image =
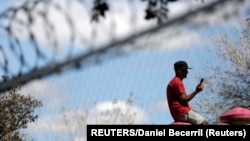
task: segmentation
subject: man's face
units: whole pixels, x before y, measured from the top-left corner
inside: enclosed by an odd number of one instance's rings
[[[180,70],[182,78],[186,78],[188,73],[188,70],[186,69],[182,69]]]

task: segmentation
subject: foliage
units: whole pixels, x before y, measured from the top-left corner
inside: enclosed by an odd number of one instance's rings
[[[136,118],[138,119],[136,111],[132,108],[133,101],[132,93],[129,98],[124,103],[118,100],[114,99],[111,103],[112,107],[99,109],[94,112],[90,110],[82,111],[67,109],[66,107],[62,107],[62,115],[61,115],[56,119],[61,121],[63,123],[60,124],[61,128],[60,132],[56,133],[57,132],[52,132],[53,137],[55,137],[54,140],[66,141],[79,139],[80,140],[85,140],[86,138],[87,125],[90,124],[116,124],[121,125],[119,124],[125,125],[138,124],[136,120]],[[96,105],[97,108],[101,105]],[[63,134],[64,136],[60,135]]]
[[[0,127],[0,140],[7,140],[22,141],[24,137],[25,136],[21,135],[20,130],[23,129],[27,128],[28,123],[33,122],[38,118],[38,115],[35,115],[34,112],[35,109],[42,106],[42,102],[35,99],[30,96],[25,96],[19,93],[19,90],[22,88],[20,87],[21,86],[10,89],[6,94],[1,95],[0,100],[0,120],[1,118]]]
[[[204,111],[208,117],[209,120],[217,123],[220,115],[226,111],[235,107],[244,107],[250,109],[250,103],[249,105],[250,97],[250,58],[249,53],[250,55],[250,49],[249,45],[250,41],[250,20],[246,19],[240,27],[235,38],[235,33],[233,38],[228,35],[219,35],[220,38],[216,37],[215,42],[216,47],[218,47],[217,59],[219,66],[211,68],[211,72],[215,74],[211,76],[207,81],[206,79],[207,87],[207,93],[212,95],[207,95],[201,99],[203,99],[201,103],[198,107]]]
[[[168,7],[167,7],[169,2],[175,2],[179,0],[142,0],[140,1],[147,2],[147,7],[145,10],[145,20],[148,20],[157,19],[159,24],[161,24],[166,18],[167,20],[167,15],[169,11]],[[92,10],[92,19],[90,20],[97,22],[99,21],[99,17],[105,17],[105,13],[108,12],[109,8],[109,4],[106,1],[102,0],[95,0],[94,2],[94,6]]]
[[[249,45],[250,41],[250,20],[248,19],[243,22],[242,28],[239,32],[239,36],[235,40],[235,41],[226,36],[224,36],[217,41],[218,44],[220,48],[220,56],[225,62],[229,61],[231,64],[230,66],[226,68],[226,71],[222,70],[224,74],[216,76],[219,85],[217,85],[220,91],[218,92],[219,96],[223,99],[223,103],[226,105],[230,105],[230,107],[241,106],[245,107],[250,108],[250,103],[249,105],[250,97],[250,58],[249,53],[250,55],[250,49]]]

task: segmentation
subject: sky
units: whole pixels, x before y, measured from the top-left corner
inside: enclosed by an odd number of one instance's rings
[[[72,69],[60,74],[56,74],[45,78],[41,80],[35,80],[28,84],[22,88],[22,93],[31,95],[43,102],[43,107],[39,108],[36,112],[39,116],[38,120],[34,123],[30,124],[25,132],[36,141],[41,141],[68,140],[79,141],[86,140],[86,124],[119,124],[123,123],[148,124],[168,124],[173,121],[168,110],[166,99],[166,86],[170,79],[174,76],[173,63],[179,60],[185,60],[194,69],[189,72],[187,79],[184,80],[187,92],[192,92],[201,78],[209,78],[211,73],[207,72],[209,66],[214,66],[218,65],[216,54],[216,47],[213,42],[216,37],[222,34],[228,34],[234,37],[236,33],[235,28],[239,19],[238,17],[226,22],[221,19],[223,11],[218,14],[204,18],[199,16],[186,24],[173,26],[157,33],[138,40],[132,47],[128,45],[124,46],[126,54],[109,59],[105,59],[102,63],[84,67],[78,70]],[[80,7],[77,3],[73,3],[72,14],[80,33],[79,40],[76,44],[76,53],[85,50],[87,45],[91,46],[93,45],[100,46],[111,41],[110,35],[114,35],[115,38],[122,38],[136,31],[144,30],[156,24],[154,21],[146,21],[142,19],[144,6],[137,4],[135,10],[137,15],[131,12],[131,7],[127,6],[125,1],[113,1],[112,6],[116,14],[107,14],[106,19],[102,19],[103,25],[98,24],[92,25],[85,21],[90,18],[86,12],[81,11]],[[58,33],[61,47],[58,55],[60,59],[66,56],[67,51],[65,51],[68,46],[69,31],[57,12],[52,10],[51,17],[57,25]],[[174,4],[170,5],[170,19],[175,16],[181,14],[187,10],[187,11],[202,3],[196,2],[188,3],[183,0]],[[47,52],[52,51],[42,34],[43,32],[38,22],[35,32],[41,37],[39,41]],[[13,0],[6,2],[1,1],[1,8],[6,7],[17,2]],[[202,96],[208,95],[205,90],[191,102],[191,105],[198,101]],[[26,55],[33,62],[32,52],[27,47]],[[82,36],[86,41],[85,47],[81,47],[80,40]],[[95,39],[91,35],[94,29],[97,29]],[[198,26],[203,22],[208,22],[208,26]],[[114,18],[109,19],[109,16]],[[23,40],[26,40],[24,35]]]

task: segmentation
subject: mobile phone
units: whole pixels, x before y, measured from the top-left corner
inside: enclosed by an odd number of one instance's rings
[[[200,84],[202,84],[204,80],[204,79],[203,77],[200,81]]]

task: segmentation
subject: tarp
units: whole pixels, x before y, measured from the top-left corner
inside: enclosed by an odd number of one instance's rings
[[[234,108],[230,110],[227,111],[220,116],[220,121],[222,122],[226,122],[231,120],[240,119],[244,120],[245,119],[249,119],[250,121],[250,110],[247,109],[242,107],[237,107],[235,108]]]

